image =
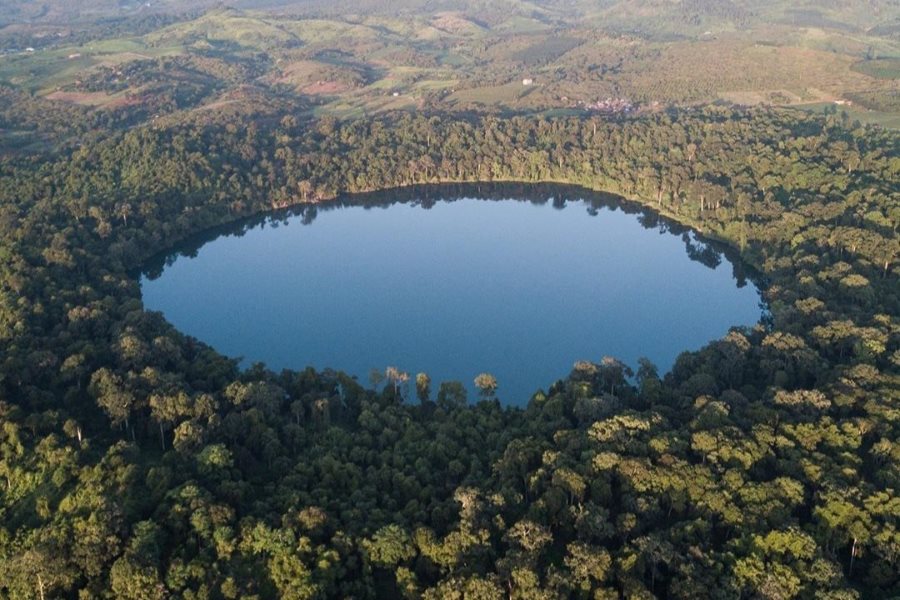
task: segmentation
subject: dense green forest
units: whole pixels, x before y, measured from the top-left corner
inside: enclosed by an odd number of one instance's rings
[[[626,118],[399,114],[349,121],[307,117],[266,105],[240,121],[226,111],[207,111],[182,120],[111,130],[94,141],[40,154],[13,154],[0,164],[0,598],[736,598],[882,598],[900,595],[900,295],[897,262],[900,219],[900,135],[838,117],[777,110],[711,107]],[[616,193],[731,246],[765,281],[770,318],[752,329],[736,329],[698,352],[683,354],[666,375],[648,362],[626,366],[614,358],[588,357],[517,410],[487,399],[469,405],[460,384],[431,389],[426,375],[408,393],[396,374],[372,389],[335,370],[269,372],[262,364],[246,370],[143,309],[135,273],[152,257],[200,231],[276,208],[321,202],[346,194],[434,183],[472,181],[559,182]]]

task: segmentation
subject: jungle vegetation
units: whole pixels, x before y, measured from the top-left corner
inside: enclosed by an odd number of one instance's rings
[[[202,111],[178,119],[106,130],[85,143],[5,156],[0,169],[0,598],[671,598],[885,598],[900,594],[900,303],[897,260],[900,219],[900,135],[837,115],[714,106],[620,118],[395,112],[355,121],[311,116],[296,106],[261,104],[252,112]],[[628,366],[611,357],[584,357],[566,377],[536,392],[524,409],[502,407],[492,396],[490,375],[481,380],[483,398],[470,404],[460,383],[432,388],[428,376],[391,371],[365,385],[336,370],[272,372],[260,364],[246,370],[143,309],[135,274],[150,258],[203,230],[278,208],[389,188],[476,181],[559,182],[620,194],[655,212],[727,244],[764,279],[770,319],[753,328],[738,328],[697,352],[682,354],[668,374],[646,361]],[[58,127],[80,127],[78,119],[62,117]]]

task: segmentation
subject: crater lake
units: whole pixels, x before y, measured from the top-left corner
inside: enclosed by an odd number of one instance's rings
[[[665,373],[681,351],[694,350],[726,334],[731,326],[752,326],[764,315],[758,287],[733,253],[687,229],[617,197],[564,186],[474,185],[423,187],[356,196],[267,215],[211,231],[148,263],[140,279],[145,308],[160,311],[180,330],[249,365],[261,360],[269,369],[331,368],[347,372],[369,387],[371,371],[393,366],[410,374],[411,384],[419,371],[431,376],[433,398],[441,381],[460,380],[474,396],[473,378],[485,371],[497,377],[497,397],[506,404],[525,405],[534,392],[567,375],[575,361],[616,357],[636,370],[638,357],[647,357]]]

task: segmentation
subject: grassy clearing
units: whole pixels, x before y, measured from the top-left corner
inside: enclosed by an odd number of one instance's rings
[[[551,28],[549,25],[537,19],[521,16],[513,16],[491,29],[497,32],[521,34],[536,33],[546,31]]]
[[[487,29],[465,17],[465,15],[458,13],[438,13],[430,22],[431,27],[448,34],[455,36],[480,36],[487,33]]]
[[[742,91],[723,92],[719,96],[721,99],[734,104],[750,106],[757,105],[773,105],[798,104],[804,101],[803,97],[787,89],[780,89],[778,90]]]
[[[51,89],[75,80],[80,72],[98,63],[95,59],[85,55],[69,57],[70,55],[63,51],[39,51],[32,54],[24,54],[4,57],[0,62],[0,81],[20,88],[32,93],[44,89]]]
[[[143,54],[148,51],[147,45],[137,39],[129,38],[116,38],[118,39],[100,40],[78,48],[81,51],[86,51],[97,54],[109,54],[132,53]]]
[[[418,81],[414,84],[413,89],[420,92],[437,91],[452,89],[459,85],[459,79],[444,79],[440,80],[436,79],[426,79]]]
[[[900,87],[896,87],[892,89],[882,90],[873,90],[857,92],[848,94],[848,99],[860,107],[877,112],[900,114]]]
[[[283,28],[305,44],[315,44],[334,41],[341,39],[351,39],[356,43],[363,41],[376,39],[379,35],[378,31],[366,26],[319,19],[305,19],[297,21],[288,21],[282,24]]]
[[[514,104],[535,89],[531,86],[523,86],[520,81],[508,84],[460,90],[452,94],[447,98],[448,102],[458,105],[473,104],[489,105],[508,104]]]
[[[893,80],[900,79],[900,58],[885,58],[881,59],[861,61],[852,65],[852,69],[857,72],[879,79],[886,79]]]
[[[570,36],[550,36],[535,43],[518,52],[514,53],[511,57],[515,61],[520,62],[527,66],[532,66],[552,62],[585,42],[582,39]]]
[[[452,52],[444,52],[439,55],[439,63],[444,66],[455,67],[462,67],[471,63],[472,62],[470,58],[458,53]]]
[[[112,95],[105,92],[72,92],[56,91],[45,95],[46,99],[55,101],[66,102],[83,106],[95,107],[103,107],[111,105],[123,98],[125,94],[120,94]]]
[[[818,29],[808,29],[800,32],[788,30],[781,30],[786,33],[787,39],[782,38],[783,43],[789,40],[791,44],[814,50],[844,55],[858,59],[865,57],[870,52],[874,52],[879,56],[894,56],[900,48],[896,42],[874,37],[861,33],[850,33],[830,31]]]
[[[10,84],[33,93],[46,94],[73,83],[93,69],[102,66],[114,66],[137,60],[182,54],[185,50],[180,47],[148,47],[133,39],[119,39],[92,43],[81,46],[71,46],[5,56],[0,59],[0,82]]]
[[[900,129],[900,114],[869,110],[854,106],[841,106],[837,107],[840,112],[846,112],[851,121],[857,120],[864,124],[878,125],[885,128],[894,129]],[[820,113],[835,109],[834,103],[817,103],[803,106],[799,108],[813,112]]]
[[[248,48],[259,49],[276,48],[300,41],[298,37],[281,23],[232,10],[219,10],[208,13],[196,20],[175,24],[148,35],[144,39],[148,45],[157,46],[188,45],[193,42],[203,40],[229,42]]]
[[[815,88],[829,95],[838,96],[847,89],[863,89],[872,85],[869,79],[850,70],[851,58],[829,53],[792,47],[774,47],[724,40],[699,44],[693,43],[681,43],[662,48],[657,56],[648,55],[624,62],[620,79],[624,88],[633,90],[632,95],[639,99],[686,101],[702,101],[717,97],[723,93],[752,91],[767,94],[774,90],[786,90],[787,103],[795,96],[804,97],[804,90]]]
[[[341,98],[313,109],[313,115],[332,115],[342,118],[357,118],[397,110],[414,110],[418,105],[417,99],[409,95],[403,95],[396,97],[389,95]]]
[[[421,23],[411,18],[401,18],[382,16],[371,16],[364,19],[360,20],[359,24],[365,26],[378,35],[383,36],[387,35],[399,39],[414,38],[421,27]]]

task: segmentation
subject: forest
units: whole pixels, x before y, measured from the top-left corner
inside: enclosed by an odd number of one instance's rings
[[[97,130],[94,112],[76,110],[58,115],[58,131],[94,131],[86,142],[5,154],[0,168],[0,598],[232,599],[307,598],[722,598],[887,598],[900,595],[900,236],[900,135],[835,113],[815,114],[787,109],[708,106],[615,117],[393,111],[352,121],[310,114],[293,103],[260,103],[251,112],[209,111]],[[502,406],[490,396],[469,400],[458,382],[433,388],[426,373],[406,385],[396,370],[367,385],[335,369],[270,371],[262,364],[246,369],[143,309],[135,272],[193,235],[273,210],[330,201],[378,201],[366,193],[395,189],[426,196],[430,185],[473,182],[558,183],[620,195],[654,213],[726,244],[761,278],[770,316],[754,328],[737,328],[697,352],[683,353],[667,374],[646,360],[629,366],[613,357],[584,357],[566,377],[533,394],[524,409]],[[0,124],[23,112],[21,103],[0,103]]]

